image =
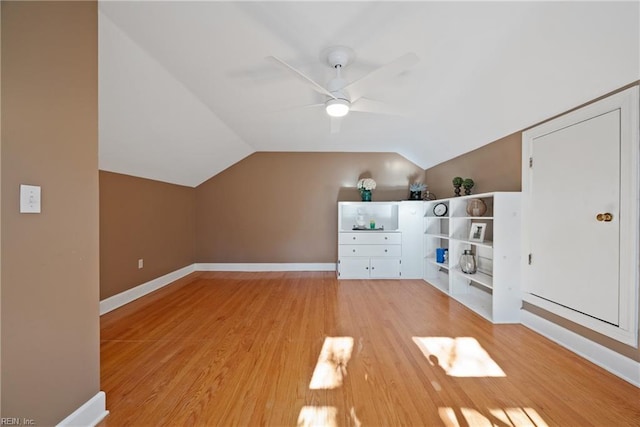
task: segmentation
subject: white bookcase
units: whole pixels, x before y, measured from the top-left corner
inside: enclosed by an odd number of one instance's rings
[[[467,306],[494,323],[518,323],[522,299],[520,285],[520,192],[494,192],[425,202],[424,219],[424,248],[423,252],[424,280]],[[458,262],[465,249],[470,249],[474,253],[479,270],[473,274],[466,274],[461,271]],[[488,206],[483,216],[472,216],[467,213],[467,205],[471,199],[481,199]],[[484,240],[480,242],[470,240],[470,234],[473,224],[486,224]],[[436,259],[437,248],[448,248],[448,260],[440,264]],[[438,217],[434,212],[434,207],[440,203],[446,204],[447,214]]]

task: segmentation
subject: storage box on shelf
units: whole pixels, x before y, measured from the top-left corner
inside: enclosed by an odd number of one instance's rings
[[[518,322],[521,303],[520,278],[520,192],[495,192],[426,202],[424,224],[424,277],[426,281],[464,304],[486,318],[496,323],[507,323]],[[463,252],[469,248],[474,254],[477,264],[477,273],[467,274],[462,271],[458,262]],[[487,209],[481,217],[474,210],[467,211],[469,200],[482,199]],[[477,230],[476,224],[485,224],[484,239],[480,242],[470,235],[472,229]],[[448,262],[440,263],[436,260],[436,248],[448,248]],[[437,216],[433,210],[438,203],[444,203],[448,209],[444,216]]]

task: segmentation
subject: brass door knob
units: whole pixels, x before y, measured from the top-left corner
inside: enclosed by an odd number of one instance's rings
[[[596,220],[602,222],[611,222],[613,218],[613,215],[610,213],[600,213],[596,215]]]

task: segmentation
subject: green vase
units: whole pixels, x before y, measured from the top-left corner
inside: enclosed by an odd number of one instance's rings
[[[366,201],[370,202],[371,201],[372,191],[370,190],[360,190],[361,194],[362,201]]]

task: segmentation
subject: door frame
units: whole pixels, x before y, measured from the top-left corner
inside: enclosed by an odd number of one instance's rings
[[[640,102],[638,85],[630,88],[541,124],[524,132],[522,136],[522,270],[523,300],[533,305],[626,344],[638,348],[638,310],[640,303],[638,289],[639,261],[640,195],[639,146]],[[533,150],[533,141],[539,137],[613,110],[620,110],[621,129],[620,166],[620,288],[619,303],[620,311],[619,326],[615,326],[529,293],[531,276],[529,263],[530,245],[530,237],[536,230],[531,230],[529,214],[531,209],[532,170],[529,165]],[[562,211],[554,214],[562,218]]]

